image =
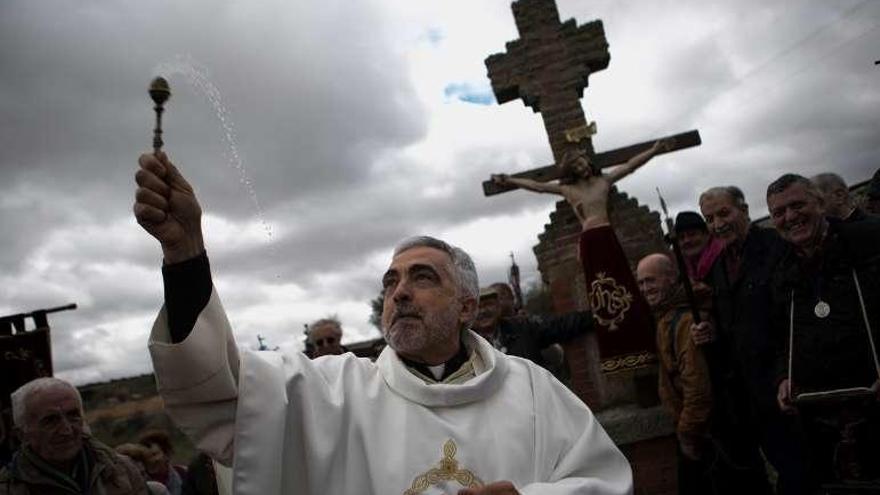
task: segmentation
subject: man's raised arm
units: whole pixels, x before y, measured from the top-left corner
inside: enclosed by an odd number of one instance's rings
[[[165,296],[171,340],[175,343],[183,341],[192,329],[198,315],[208,302],[211,292],[210,271],[205,253],[201,227],[201,209],[191,186],[163,152],[155,154],[142,154],[139,159],[139,168],[134,177],[138,186],[135,196],[134,213],[138,222],[146,231],[160,242],[164,255],[163,278],[165,282]]]
[[[229,324],[212,287],[210,270],[204,247],[201,226],[201,209],[191,186],[163,152],[141,155],[135,178],[137,185],[133,210],[138,223],[161,244],[164,257],[163,276],[165,287],[165,306],[156,320],[150,339],[150,349],[159,391],[172,418],[193,440],[199,448],[218,460],[227,464],[231,461],[237,396],[239,358]]]

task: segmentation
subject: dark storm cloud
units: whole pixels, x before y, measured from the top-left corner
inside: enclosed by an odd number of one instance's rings
[[[654,136],[695,127],[700,129],[704,143],[700,148],[659,158],[622,186],[647,204],[657,207],[655,185],[660,185],[672,210],[696,209],[698,193],[711,186],[733,184],[741,186],[751,204],[753,216],[763,215],[766,207],[764,197],[767,184],[785,172],[794,172],[809,176],[824,171],[835,171],[852,183],[867,179],[880,164],[880,151],[872,144],[880,134],[880,124],[874,111],[880,98],[880,87],[869,75],[877,70],[869,63],[875,55],[877,21],[880,17],[880,6],[874,2],[847,2],[835,3],[804,1],[781,10],[765,2],[740,2],[729,5],[723,13],[708,5],[701,10],[711,26],[696,40],[665,55],[656,77],[644,81],[645,91],[661,90],[663,94],[642,118],[630,123]],[[615,33],[609,32],[613,54],[623,52],[629,60],[643,56],[644,46],[618,42],[615,53]],[[644,28],[642,44],[659,40],[654,32],[674,30],[661,24]],[[613,5],[614,15],[645,15],[645,11],[668,9],[669,5],[654,4],[631,13]],[[626,129],[610,126],[608,141],[624,144]],[[700,6],[682,10],[698,20]],[[623,27],[624,31],[640,25],[633,22]],[[615,23],[614,16],[605,28]]]
[[[210,77],[217,81],[237,133],[240,152],[266,206],[288,194],[340,181],[359,181],[370,160],[383,149],[407,144],[425,133],[418,102],[404,77],[394,77],[404,69],[398,54],[381,35],[383,20],[371,12],[367,3],[351,5],[333,12],[303,10],[274,17],[265,15],[273,6],[248,11],[249,7],[220,6],[219,16],[211,1],[182,6],[169,2],[72,5],[58,2],[5,2],[0,27],[7,41],[0,48],[5,73],[0,84],[0,137],[4,152],[0,184],[11,184],[21,176],[51,177],[70,186],[97,179],[120,185],[120,193],[106,201],[116,201],[129,194],[130,174],[137,155],[149,143],[152,114],[145,90],[153,68],[183,52],[210,69]],[[185,161],[194,180],[205,193],[224,197],[242,195],[236,169],[231,171],[221,155],[228,150],[213,107],[178,74],[171,74],[174,94],[166,112],[166,141],[173,156]],[[224,213],[245,215],[253,214],[237,206]],[[297,180],[275,180],[280,173]],[[334,25],[339,36],[326,37]]]
[[[509,104],[539,133],[534,142],[494,139],[508,130],[499,109],[497,128],[479,129],[500,145],[462,144],[429,133],[455,135],[457,122],[436,122],[437,104],[462,105],[454,98],[444,98],[443,89],[462,81],[486,85],[471,74],[442,73],[435,95],[415,87],[398,27],[378,2],[266,3],[168,2],[75,3],[14,0],[0,3],[0,229],[6,237],[0,255],[3,306],[23,310],[75,300],[82,309],[57,317],[57,367],[83,380],[143,371],[149,367],[143,340],[161,299],[160,249],[130,218],[137,155],[149,148],[153,117],[145,86],[158,70],[170,77],[173,94],[165,112],[166,149],[195,187],[210,221],[208,250],[218,283],[228,288],[230,313],[250,345],[258,329],[285,346],[315,309],[277,316],[278,329],[240,315],[284,284],[294,284],[305,300],[364,301],[376,296],[382,268],[365,270],[365,258],[386,255],[403,236],[453,231],[463,225],[552,208],[555,197],[517,192],[485,199],[479,185],[489,174],[545,165],[550,154],[539,117],[518,102]],[[755,217],[763,209],[765,184],[785,171],[812,174],[831,169],[853,182],[867,178],[880,163],[878,151],[876,36],[869,33],[880,17],[877,2],[797,2],[780,7],[771,2],[559,2],[563,20],[574,15],[579,23],[603,18],[612,56],[610,69],[593,76],[584,101],[590,119],[599,120],[598,150],[699,127],[704,146],[661,158],[621,184],[622,189],[654,207],[659,184],[673,211],[696,208],[698,192],[712,185],[737,184],[746,191]],[[408,40],[438,50],[472,33],[431,22],[421,39]],[[484,283],[506,279],[508,246],[497,246],[500,256],[479,266]],[[185,77],[193,68],[220,91],[222,122],[209,97]],[[522,225],[520,235],[535,242],[544,224]],[[442,148],[452,154],[443,161],[430,152]],[[514,32],[507,0],[500,4]],[[496,52],[515,34],[498,37]],[[427,152],[408,153],[427,139]],[[467,54],[478,61],[490,53]],[[225,139],[234,133],[235,149]],[[474,245],[496,242],[481,238]]]
[[[435,235],[465,220],[502,214],[514,214],[555,201],[553,197],[517,192],[486,198],[480,185],[491,173],[510,169],[512,160],[505,154],[470,148],[455,156],[453,162],[469,164],[443,184],[449,189],[446,195],[435,197],[424,197],[423,190],[433,184],[415,181],[402,191],[392,184],[380,182],[344,190],[326,191],[317,199],[306,198],[292,201],[268,215],[288,219],[296,233],[268,243],[257,244],[246,250],[214,254],[214,264],[239,275],[262,270],[264,275],[275,275],[284,280],[310,285],[308,281],[316,273],[349,269],[363,259],[365,253],[384,251],[390,253],[394,245],[405,237],[422,234]],[[345,296],[363,295],[365,288],[353,282]],[[382,274],[377,272],[369,282],[371,292]],[[535,232],[523,232],[523,236],[536,237],[538,225]],[[264,261],[268,257],[276,260],[267,266]]]
[[[4,304],[13,309],[34,309],[56,299],[80,299],[80,310],[66,319],[72,331],[60,334],[55,345],[65,348],[96,323],[155,309],[162,288],[158,281],[159,252],[154,242],[146,242],[133,221],[115,230],[99,228],[130,218],[137,155],[149,147],[153,116],[146,89],[155,67],[188,57],[217,83],[246,169],[246,177],[227,160],[231,152],[213,106],[178,73],[169,74],[174,95],[164,116],[168,151],[180,163],[213,213],[246,220],[255,214],[253,197],[240,180],[251,180],[262,208],[271,209],[277,201],[325,187],[353,186],[367,174],[370,162],[385,150],[407,145],[425,133],[424,116],[406,77],[402,59],[385,35],[385,21],[369,3],[346,4],[345,8],[291,7],[281,2],[257,7],[197,2],[184,5],[173,2],[116,2],[112,4],[14,1],[0,5],[0,58],[4,66],[0,85],[0,193],[5,198],[0,225],[6,234],[0,261],[5,277]],[[66,352],[59,360],[60,369],[75,370],[97,365],[100,352],[87,346]],[[53,246],[43,260],[52,266],[35,268],[33,258],[47,245]],[[56,229],[77,226],[94,229],[88,238]],[[153,281],[129,275],[147,268],[156,274]],[[132,233],[138,236],[136,242],[119,242]]]

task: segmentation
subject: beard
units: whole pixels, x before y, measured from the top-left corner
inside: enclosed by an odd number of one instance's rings
[[[459,332],[458,323],[458,318],[460,311],[460,303],[457,303],[440,312],[425,314],[412,305],[400,305],[396,306],[388,324],[383,326],[383,334],[388,345],[397,352],[407,355],[416,355],[425,350],[439,346],[457,337]]]

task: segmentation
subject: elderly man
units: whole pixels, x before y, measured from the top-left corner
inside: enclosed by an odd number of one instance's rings
[[[822,195],[824,206],[824,215],[846,221],[858,221],[864,219],[866,215],[864,211],[856,206],[853,201],[848,187],[844,180],[838,175],[833,173],[822,173],[813,177],[811,180]]]
[[[773,365],[777,344],[770,326],[770,280],[773,269],[785,250],[785,244],[775,231],[751,225],[748,206],[740,189],[734,186],[709,188],[699,198],[700,209],[712,234],[726,245],[704,281],[713,288],[713,318],[717,326],[716,339],[707,349],[707,358],[712,371],[717,420],[728,423],[735,455],[742,458],[740,463],[752,465],[754,477],[763,476],[763,465],[758,452],[758,443],[778,473],[777,493],[802,495],[801,484],[806,468],[796,440],[798,436],[790,419],[781,415],[775,404]]]
[[[852,222],[824,217],[824,197],[810,180],[796,174],[785,174],[767,187],[767,203],[772,221],[790,248],[778,265],[773,280],[773,304],[774,326],[787,343],[777,359],[778,399],[782,410],[800,409],[810,442],[817,474],[824,480],[837,478],[849,481],[880,478],[880,457],[876,448],[880,441],[880,410],[875,395],[880,382],[877,346],[880,339],[880,220],[872,217]]]
[[[655,316],[657,345],[660,367],[658,391],[664,406],[671,412],[675,426],[679,449],[678,475],[679,495],[715,493],[710,475],[716,474],[715,484],[732,493],[740,493],[741,487],[736,485],[740,478],[728,468],[725,472],[727,480],[716,475],[723,473],[720,469],[709,470],[709,466],[715,459],[710,451],[709,428],[712,403],[709,370],[702,351],[691,338],[690,329],[694,322],[690,306],[685,297],[683,287],[678,281],[678,273],[669,255],[657,253],[642,258],[637,265],[636,278],[641,292]]]
[[[526,358],[543,367],[550,369],[552,364],[558,367],[558,363],[548,363],[541,351],[553,345],[569,341],[586,333],[593,329],[593,320],[589,311],[581,311],[555,316],[516,315],[514,309],[513,294],[508,285],[503,283],[496,283],[480,291],[479,312],[472,329],[490,342],[496,348],[507,354]]]
[[[11,395],[14,427],[21,440],[21,447],[9,464],[0,471],[0,495],[55,494],[99,494],[112,495],[147,494],[147,484],[131,461],[116,454],[111,448],[86,435],[81,398],[77,389],[65,381],[55,378],[39,378],[20,387]]]
[[[239,352],[212,280],[202,240],[201,211],[191,187],[163,153],[141,155],[134,212],[139,223],[161,243],[165,262],[166,303],[153,328],[150,347],[160,392],[173,419],[207,452],[225,464],[234,463],[234,489],[237,494],[346,494],[437,493],[462,495],[577,493],[614,494],[632,493],[630,466],[583,403],[544,370],[524,360],[505,356],[468,328],[476,313],[478,286],[476,270],[468,254],[432,237],[411,238],[399,244],[382,279],[384,298],[382,326],[388,346],[375,363],[351,354],[311,361],[303,355]]]
[[[340,322],[336,317],[329,317],[320,319],[310,324],[308,328],[308,342],[312,350],[311,357],[315,358],[326,355],[338,355],[342,354],[346,351],[341,343],[343,333]]]

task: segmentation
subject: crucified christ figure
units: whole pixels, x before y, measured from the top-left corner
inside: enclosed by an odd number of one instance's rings
[[[492,181],[502,185],[510,184],[534,192],[562,195],[572,207],[584,230],[590,228],[608,224],[607,207],[608,195],[611,185],[632,173],[645,164],[657,153],[670,149],[675,141],[671,139],[664,139],[656,142],[651,148],[633,157],[625,163],[602,175],[595,175],[590,167],[589,158],[582,149],[569,150],[557,165],[562,173],[562,177],[558,183],[544,183],[528,179],[512,177],[506,174],[492,174]]]

